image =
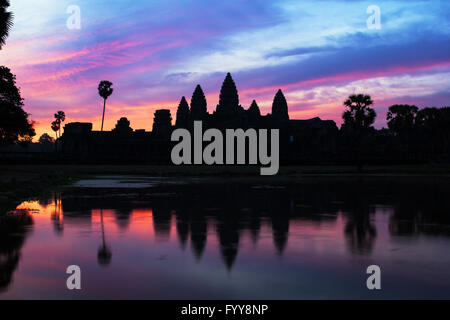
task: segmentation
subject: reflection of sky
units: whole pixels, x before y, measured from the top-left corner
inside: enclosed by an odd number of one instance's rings
[[[449,238],[432,236],[408,237],[392,236],[389,232],[389,222],[393,209],[388,206],[376,207],[371,220],[377,231],[372,253],[368,254],[355,254],[350,251],[344,231],[348,217],[339,211],[336,217],[319,221],[302,218],[291,219],[289,225],[289,238],[285,249],[281,255],[274,246],[272,223],[269,218],[262,218],[259,234],[256,242],[248,228],[240,231],[237,257],[231,270],[227,269],[221,256],[219,238],[216,227],[218,222],[209,218],[206,247],[200,259],[193,254],[192,238],[183,249],[178,238],[175,217],[169,218],[169,227],[162,231],[156,227],[152,209],[139,208],[131,210],[127,224],[120,223],[116,210],[102,210],[106,245],[112,252],[111,264],[100,267],[97,262],[97,253],[102,244],[100,209],[92,209],[89,213],[61,212],[60,201],[57,197],[57,206],[54,201],[45,206],[34,201],[21,204],[18,209],[32,209],[34,225],[21,251],[19,266],[13,275],[13,281],[8,291],[0,294],[0,298],[133,298],[168,299],[172,298],[193,299],[217,298],[256,299],[345,298],[372,298],[433,297],[448,297],[450,286],[449,279],[446,275],[450,261],[447,253]],[[365,269],[372,264],[379,264],[382,269],[382,293],[369,292],[365,286],[366,276]],[[67,265],[78,264],[82,271],[82,291],[68,291],[65,286]],[[63,224],[63,231],[57,231],[54,227],[56,220]]]
[[[383,126],[387,106],[400,102],[417,104],[421,106],[440,106],[448,104],[450,75],[450,3],[446,0],[375,1],[381,8],[382,30],[368,30],[366,26],[367,8],[374,1],[274,1],[254,0],[218,1],[170,0],[164,1],[44,0],[33,3],[28,0],[15,0],[11,7],[15,15],[15,25],[5,47],[0,52],[1,63],[10,67],[16,75],[26,101],[26,109],[38,123],[38,134],[49,130],[50,119],[55,110],[66,110],[67,121],[92,121],[98,128],[101,112],[101,102],[96,89],[99,81],[105,78],[114,82],[115,91],[109,102],[106,119],[106,128],[112,128],[119,117],[128,116],[134,128],[151,128],[153,113],[156,108],[167,107],[172,109],[172,116],[181,95],[190,97],[196,84],[201,83],[207,95],[210,112],[218,102],[218,91],[226,72],[231,71],[240,91],[241,102],[246,109],[254,97],[265,114],[270,110],[272,97],[279,87],[285,90],[292,118],[307,118],[315,116],[340,121],[343,99],[351,93],[364,92],[373,95],[379,113],[378,126]],[[73,4],[81,6],[82,30],[76,31],[66,29],[67,7]]]

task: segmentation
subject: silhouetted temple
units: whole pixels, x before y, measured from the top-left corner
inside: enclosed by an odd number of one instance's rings
[[[247,110],[240,106],[238,90],[229,72],[224,81],[220,92],[219,103],[212,114],[208,113],[205,95],[200,85],[196,86],[189,105],[185,97],[181,98],[176,114],[175,125],[173,125],[170,110],[166,109],[155,110],[153,128],[151,132],[143,130],[133,130],[127,118],[121,118],[111,132],[92,131],[92,123],[70,123],[65,126],[62,138],[62,152],[66,161],[98,163],[169,163],[172,143],[170,140],[171,132],[177,128],[193,129],[194,121],[202,120],[204,130],[211,128],[217,128],[221,130],[241,128],[245,130],[249,128],[262,129],[280,129],[280,153],[281,161],[285,162],[314,161],[318,159],[326,159],[329,154],[333,153],[336,145],[335,137],[338,129],[334,121],[324,121],[319,118],[315,118],[307,120],[290,120],[287,102],[282,91],[278,90],[274,98],[271,113],[266,115],[262,115],[255,99]]]

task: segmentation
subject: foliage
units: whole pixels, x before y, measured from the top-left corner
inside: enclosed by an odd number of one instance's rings
[[[55,142],[55,139],[51,137],[51,136],[46,133],[45,133],[41,135],[39,139],[39,143],[42,144],[51,144]]]
[[[414,130],[418,108],[417,106],[411,105],[392,105],[389,109],[387,116],[387,124],[390,130],[392,130],[396,135],[400,135],[407,134]]]
[[[109,81],[105,80],[104,80],[99,83],[98,90],[99,95],[104,99],[103,112],[102,116],[101,131],[103,131],[104,118],[105,114],[106,105],[106,101],[111,94],[112,94],[114,90],[112,87],[113,83]]]
[[[369,95],[362,94],[352,95],[343,103],[348,109],[343,113],[342,117],[344,121],[343,127],[349,130],[354,133],[358,134],[362,134],[368,131],[374,123],[376,116],[375,110],[369,107],[373,104],[373,101]]]
[[[0,48],[4,45],[11,29],[13,24],[13,14],[10,12],[6,11],[6,10],[9,6],[10,5],[8,0],[0,0]]]
[[[35,135],[35,131],[33,127],[34,123],[33,121],[29,120],[29,114],[23,110],[24,103],[20,93],[20,89],[16,86],[16,79],[15,75],[11,73],[10,69],[0,65],[0,144],[23,143],[29,143]]]
[[[58,139],[58,133],[60,138],[61,136],[61,130],[62,122],[64,122],[66,117],[64,112],[62,111],[57,111],[54,115],[55,120],[52,122],[51,127],[53,131],[55,131],[57,137]]]

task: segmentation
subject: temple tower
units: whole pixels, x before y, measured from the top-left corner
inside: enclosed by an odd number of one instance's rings
[[[123,134],[134,132],[130,125],[130,121],[125,117],[121,117],[117,122],[115,127],[112,131],[116,133]]]
[[[272,108],[272,118],[277,121],[280,121],[289,120],[288,107],[287,102],[283,93],[280,88],[274,98]]]
[[[189,116],[190,112],[189,110],[189,106],[184,96],[183,95],[180,102],[177,110],[176,119],[176,127],[181,128],[187,128],[188,124]]]
[[[191,101],[190,119],[191,121],[200,120],[204,120],[207,115],[207,102],[203,91],[200,85],[197,85],[197,86],[193,94]]]
[[[216,109],[216,114],[221,117],[232,117],[237,115],[240,109],[238,92],[234,81],[232,78],[230,73],[228,73],[224,81],[220,92],[219,103]]]
[[[167,135],[170,133],[171,129],[171,125],[172,119],[171,115],[170,110],[166,109],[160,109],[155,111],[154,116],[153,129],[153,133],[157,134],[158,135]]]
[[[252,121],[257,121],[261,116],[260,110],[255,100],[253,100],[251,105],[247,111],[248,119]]]

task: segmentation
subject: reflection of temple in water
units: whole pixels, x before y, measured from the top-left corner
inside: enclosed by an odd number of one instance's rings
[[[410,197],[416,187],[394,182],[370,182],[350,179],[322,182],[306,182],[278,185],[224,184],[219,183],[183,185],[169,185],[158,187],[158,193],[144,189],[133,190],[131,195],[115,189],[90,189],[88,195],[84,189],[69,189],[48,199],[39,199],[42,205],[53,203],[51,218],[56,235],[64,236],[65,226],[92,225],[93,219],[100,224],[99,235],[98,260],[101,265],[109,265],[115,249],[108,246],[108,233],[111,229],[111,224],[106,228],[103,222],[104,214],[108,211],[108,222],[116,225],[118,232],[126,234],[133,222],[134,212],[149,212],[138,223],[152,225],[156,243],[171,241],[171,232],[175,231],[177,240],[181,249],[190,251],[197,261],[201,261],[212,234],[218,241],[212,241],[220,254],[225,267],[230,270],[236,262],[245,235],[254,245],[258,245],[262,228],[270,228],[272,235],[273,253],[281,257],[289,246],[289,238],[293,223],[300,225],[305,222],[319,227],[324,223],[335,223],[339,215],[343,217],[342,231],[349,253],[357,255],[371,255],[377,238],[377,232],[374,217],[377,207],[390,208],[389,231],[392,236],[409,236],[421,234],[450,234],[445,226],[450,225],[447,213],[450,208],[442,205],[434,206],[433,198],[445,196],[446,189],[431,183],[422,185],[422,197]],[[26,228],[20,228],[14,233],[0,232],[0,285],[7,286],[19,260],[21,247],[26,236]],[[377,197],[373,197],[374,190],[378,190]]]

